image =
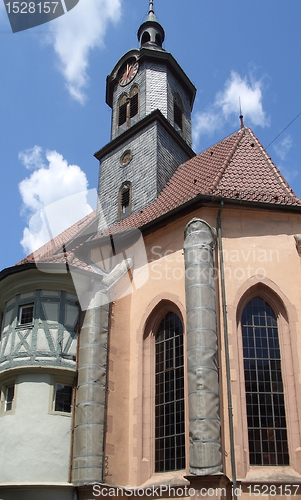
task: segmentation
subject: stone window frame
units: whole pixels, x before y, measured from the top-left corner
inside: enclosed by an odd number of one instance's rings
[[[143,468],[141,472],[144,480],[161,475],[171,474],[178,478],[184,476],[183,471],[188,471],[189,458],[188,405],[187,361],[186,351],[187,347],[186,340],[186,327],[184,319],[185,312],[181,305],[177,305],[175,300],[163,299],[153,306],[145,321],[143,339],[142,368],[143,383],[142,404],[142,432],[141,447]],[[163,318],[170,312],[176,313],[183,325],[184,376],[185,425],[185,437],[186,465],[185,469],[159,473],[155,471],[155,338]]]
[[[264,278],[264,284],[261,278],[252,277],[238,290],[233,306],[228,305],[229,322],[237,326],[230,342],[232,396],[237,402],[237,406],[234,410],[235,426],[235,441],[236,449],[241,451],[244,455],[236,459],[238,477],[246,477],[254,470],[266,471],[267,479],[273,475],[277,474],[277,470],[284,469],[301,473],[301,424],[299,416],[301,405],[300,384],[298,378],[298,368],[299,363],[297,347],[297,313],[294,307],[276,284],[267,278]],[[283,381],[286,416],[288,447],[290,460],[289,466],[256,466],[250,465],[245,386],[241,321],[242,313],[248,302],[257,296],[265,300],[275,312],[277,319],[279,341],[282,364],[281,368]]]

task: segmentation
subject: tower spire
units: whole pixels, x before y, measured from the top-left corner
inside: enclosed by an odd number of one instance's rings
[[[154,10],[154,0],[149,0],[149,9],[148,16],[146,20],[140,27],[138,31],[138,39],[140,43],[141,47],[146,46],[150,48],[158,50],[162,50],[162,44],[164,40],[165,35],[163,27],[159,23],[156,18]]]

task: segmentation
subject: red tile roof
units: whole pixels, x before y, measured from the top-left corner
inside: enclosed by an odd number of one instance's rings
[[[191,200],[201,194],[227,198],[236,200],[253,201],[283,205],[301,205],[301,200],[297,197],[254,134],[249,128],[243,128],[179,166],[177,170],[163,189],[155,201],[140,211],[121,221],[117,225],[140,227]]]
[[[58,251],[63,249],[63,245],[65,245],[76,236],[81,232],[89,225],[93,223],[97,216],[96,211],[93,211],[74,224],[47,243],[41,247],[36,251],[31,253],[24,259],[16,264],[17,265],[23,264],[27,262],[34,262],[37,260],[43,262],[66,262],[66,254],[59,252]],[[69,253],[71,252],[67,252],[68,256],[68,262],[71,263],[75,256]]]
[[[155,200],[148,206],[114,225],[109,231],[113,233],[120,231],[122,227],[141,227],[200,195],[208,195],[238,200],[251,201],[282,205],[301,206],[301,200],[297,197],[254,134],[249,128],[243,128],[179,166],[171,178]],[[51,255],[57,251],[85,227],[93,221],[96,213],[93,213],[75,224],[41,248],[38,252],[43,259],[51,261]],[[70,255],[74,265],[83,266],[74,256]],[[56,257],[63,262],[66,257],[62,253]],[[32,253],[26,260],[35,261]],[[95,239],[102,235],[95,235]]]

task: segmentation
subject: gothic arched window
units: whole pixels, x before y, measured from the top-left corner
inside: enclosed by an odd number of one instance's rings
[[[183,327],[180,319],[174,312],[169,312],[160,323],[155,342],[155,354],[156,356],[155,365],[155,470],[157,472],[185,469],[185,429],[184,406],[184,365],[183,342]]]
[[[286,421],[279,341],[277,321],[274,311],[265,300],[259,297],[255,297],[245,307],[242,314],[242,326],[243,348],[248,428],[250,465],[289,465]]]
[[[119,191],[119,198],[118,219],[122,219],[130,215],[131,211],[131,183],[129,182],[125,182],[121,187]]]

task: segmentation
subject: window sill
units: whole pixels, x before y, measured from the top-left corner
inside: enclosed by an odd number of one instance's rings
[[[293,484],[292,481],[297,481],[301,483],[301,475],[290,466],[251,466],[245,478],[237,480],[242,483],[288,483]]]
[[[177,471],[163,472],[154,473],[153,476],[140,486],[142,488],[146,488],[152,486],[159,486],[163,484],[169,486],[189,486],[190,482],[184,477],[187,475],[187,471],[185,469]]]
[[[54,411],[55,410],[47,412],[52,415],[56,415],[70,417],[72,416],[72,412],[66,412]]]

